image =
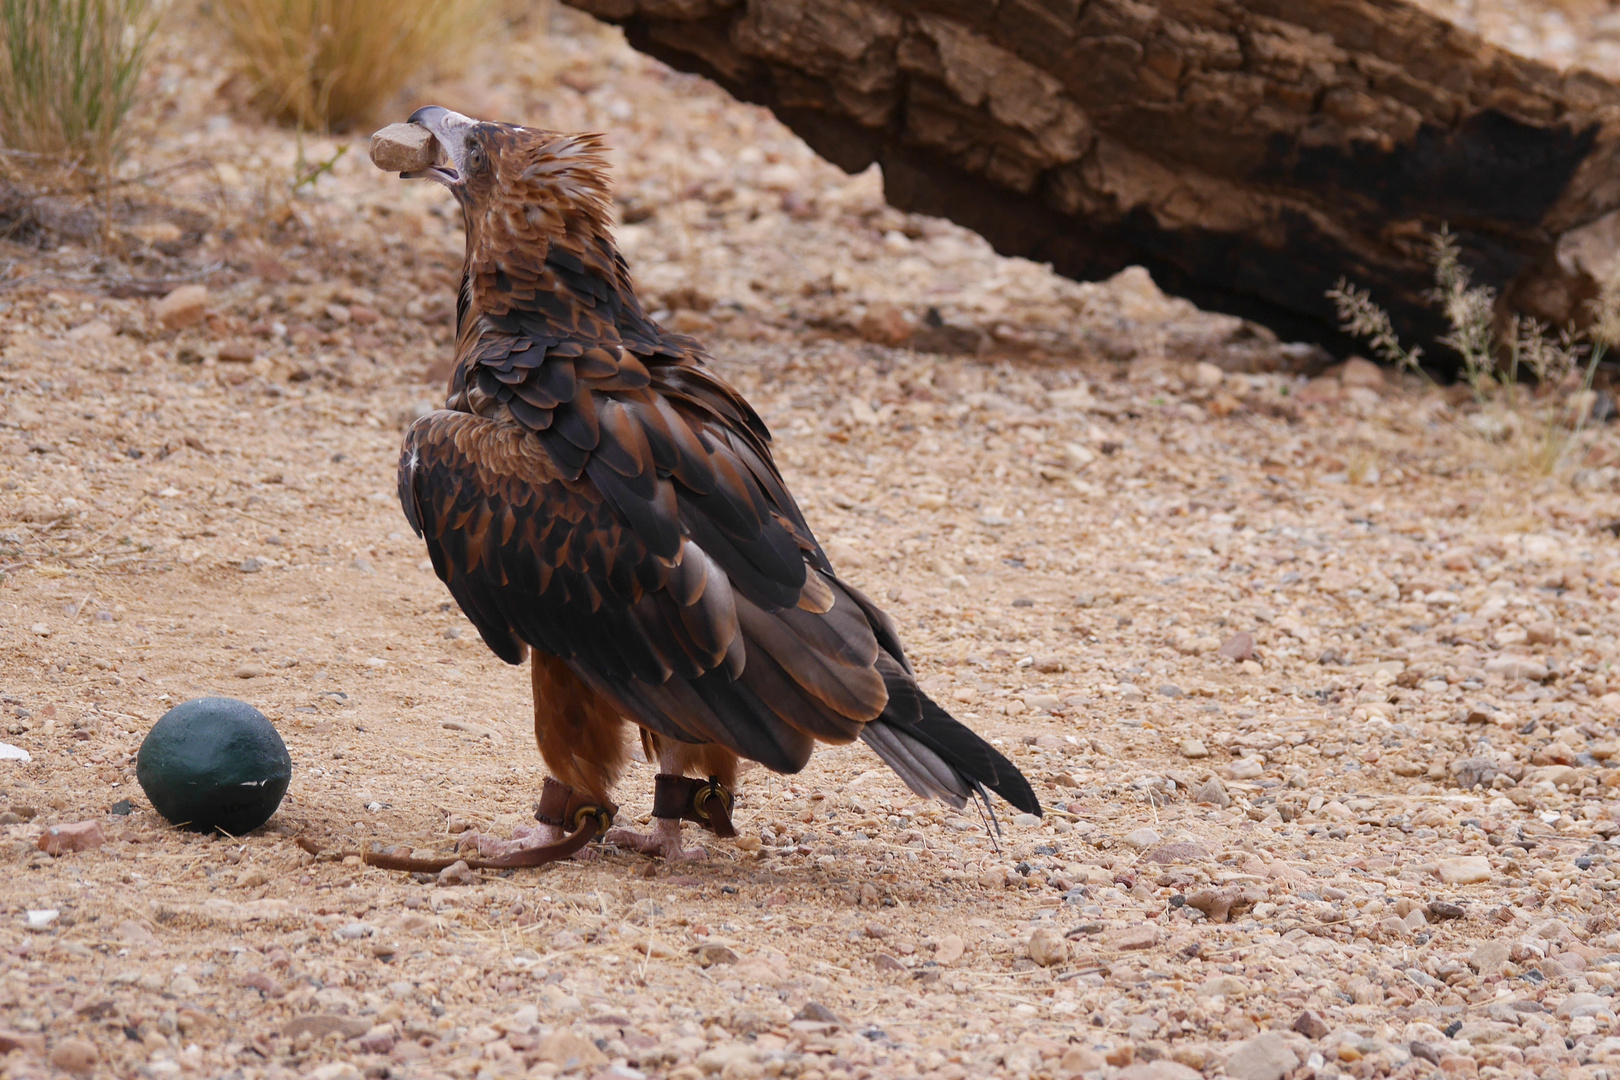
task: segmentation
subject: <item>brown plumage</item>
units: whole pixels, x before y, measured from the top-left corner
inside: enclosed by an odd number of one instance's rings
[[[399,472],[401,504],[453,596],[495,654],[514,665],[532,652],[537,741],[555,777],[603,800],[626,761],[623,719],[644,728],[664,772],[700,771],[729,783],[739,754],[782,773],[802,769],[815,743],[865,739],[915,791],[956,804],[988,787],[1027,812],[1041,812],[1027,781],[1005,758],[921,693],[887,616],[857,590],[839,580],[775,468],[766,426],[739,393],[708,369],[700,343],[662,329],[645,314],[610,232],[610,200],[601,139],[477,121],[430,106],[411,117],[434,133],[449,161],[417,173],[450,186],[464,211],[466,256],[458,299],[456,363],[445,408],[418,420],[406,435]],[[667,833],[640,846],[673,855],[682,849]]]

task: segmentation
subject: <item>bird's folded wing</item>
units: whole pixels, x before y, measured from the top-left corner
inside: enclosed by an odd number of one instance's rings
[[[653,393],[589,394],[580,386],[554,413],[590,411],[596,435],[582,469],[559,463],[544,429],[447,410],[423,417],[409,430],[401,460],[400,496],[408,518],[426,540],[435,568],[492,649],[509,662],[521,660],[523,643],[558,656],[644,726],[678,739],[719,743],[776,768],[796,768],[808,757],[811,737],[848,741],[883,708],[888,693],[873,665],[878,645],[861,607],[816,562],[824,563],[790,498],[777,502],[780,480],[745,428],[742,436],[724,416]]]

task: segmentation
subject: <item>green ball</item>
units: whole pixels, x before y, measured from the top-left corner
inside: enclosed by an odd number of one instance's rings
[[[275,813],[290,783],[291,758],[277,730],[261,712],[244,702],[227,698],[198,698],[173,707],[152,727],[138,751],[135,777],[157,812],[179,827],[202,832],[218,830],[236,837],[263,825]]]

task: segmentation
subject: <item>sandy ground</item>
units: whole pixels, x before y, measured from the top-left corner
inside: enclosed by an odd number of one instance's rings
[[[601,1078],[1180,1077],[1613,1075],[1620,927],[1612,914],[1617,821],[1620,442],[1607,428],[1544,435],[1531,401],[1509,410],[1322,358],[1160,294],[1140,272],[1085,286],[992,254],[971,234],[884,208],[875,174],[851,178],[818,161],[767,116],[641,58],[579,17],[543,11],[478,64],[502,76],[414,91],[473,113],[610,132],[618,154],[625,247],[660,318],[703,336],[774,429],[782,468],[841,572],[890,607],[928,689],[1017,760],[1053,812],[1004,822],[998,843],[976,818],[916,800],[863,747],[826,748],[800,776],[745,775],[735,842],[710,840],[708,861],[673,866],[609,850],[586,864],[425,880],[307,856],[292,840],[452,849],[459,831],[523,824],[540,787],[525,673],[496,662],[449,603],[394,502],[399,429],[440,395],[460,230],[449,196],[371,170],[360,144],[315,186],[289,195],[296,139],[254,122],[206,49],[207,28],[182,23],[164,40],[112,232],[128,258],[104,259],[97,220],[67,203],[38,204],[0,253],[0,739],[32,756],[0,765],[0,1068],[5,1076],[576,1076]],[[133,783],[132,754],[168,706],[208,693],[250,700],[280,728],[296,764],[290,793],[268,827],[234,840],[171,831]],[[97,822],[102,845],[56,858],[37,849],[47,827]],[[646,819],[653,769],[635,764],[618,793],[625,820]],[[303,155],[324,161],[343,141],[310,139]],[[207,288],[191,307],[164,295],[189,283]]]

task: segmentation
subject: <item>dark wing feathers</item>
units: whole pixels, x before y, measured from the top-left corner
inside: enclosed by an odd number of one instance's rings
[[[697,343],[659,328],[642,312],[618,252],[569,233],[552,243],[540,263],[512,259],[477,283],[487,311],[458,298],[458,360],[448,409],[419,419],[407,433],[399,479],[401,500],[412,526],[426,539],[434,568],[493,651],[509,663],[522,660],[525,645],[563,658],[584,681],[647,729],[680,742],[716,743],[783,773],[802,769],[816,740],[844,743],[862,737],[915,790],[956,804],[987,787],[1034,813],[1039,809],[1022,775],[1003,757],[919,691],[889,618],[863,595],[838,580],[771,459],[767,427],[744,398],[706,370]]]
[[[886,691],[870,667],[877,645],[855,602],[845,597],[829,622],[797,606],[801,590],[780,580],[805,577],[802,558],[789,568],[769,544],[771,576],[748,560],[749,545],[779,520],[754,514],[717,527],[689,507],[669,478],[655,476],[649,500],[598,455],[590,455],[582,481],[567,477],[572,461],[557,461],[550,442],[514,423],[444,410],[419,419],[407,434],[400,475],[401,498],[411,523],[426,538],[435,568],[491,648],[510,663],[521,659],[523,642],[569,661],[648,726],[677,738],[716,742],[777,768],[802,768],[809,733],[853,738],[859,722],[881,713]],[[772,704],[791,683],[779,675],[785,670],[803,686],[785,709]],[[774,596],[773,614],[748,597],[751,591]],[[749,653],[775,656],[774,666],[748,664]],[[683,536],[685,518],[705,523]],[[713,537],[717,551],[705,547],[703,536]]]

